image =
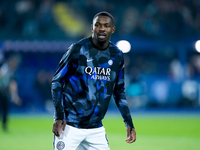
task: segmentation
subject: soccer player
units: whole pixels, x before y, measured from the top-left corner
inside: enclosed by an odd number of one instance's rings
[[[7,131],[8,116],[9,104],[9,99],[17,105],[21,105],[21,99],[18,94],[18,88],[17,83],[15,79],[15,72],[21,60],[21,58],[20,56],[15,54],[16,55],[12,55],[1,65],[0,70],[0,109],[2,109],[2,113],[0,118],[2,118],[2,127],[4,131]]]
[[[126,143],[133,143],[136,139],[136,133],[126,99],[124,85],[124,62],[122,53],[110,40],[111,34],[115,32],[114,19],[110,13],[104,11],[95,15],[93,19],[93,23],[91,27],[92,32],[92,36],[81,40],[78,42],[71,45],[62,58],[52,80],[52,85],[51,89],[53,102],[55,107],[55,119],[53,124],[54,142],[54,150],[75,150],[76,148],[79,150],[110,150],[107,140],[105,130],[102,124],[102,120],[104,117],[108,108],[108,105],[112,95],[114,96],[115,102],[121,113],[125,123],[127,132],[127,136]]]

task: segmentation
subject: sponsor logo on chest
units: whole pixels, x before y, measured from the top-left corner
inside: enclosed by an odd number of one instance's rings
[[[95,67],[87,66],[84,71],[86,71],[84,72],[90,76],[90,79],[97,80],[95,79],[101,80],[105,80],[110,81],[110,78],[111,68],[97,67]],[[109,60],[108,63],[110,66],[114,63],[113,62],[112,60]]]

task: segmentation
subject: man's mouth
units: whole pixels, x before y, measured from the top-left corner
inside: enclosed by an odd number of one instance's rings
[[[106,38],[106,34],[98,34],[98,38],[102,39]]]

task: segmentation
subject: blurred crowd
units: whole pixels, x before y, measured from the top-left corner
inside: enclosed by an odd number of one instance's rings
[[[13,1],[5,0],[0,0],[0,39],[55,39],[57,40],[73,38],[77,39],[81,37],[84,37],[90,34],[90,26],[93,16],[98,12],[104,10],[108,11],[114,15],[117,29],[115,35],[115,36],[126,37],[139,36],[161,38],[169,40],[196,36],[200,34],[200,0],[123,0],[123,6],[121,0],[17,0]]]
[[[21,102],[19,107],[14,104],[13,108],[20,107],[20,110],[31,111],[40,110],[53,111],[50,89],[51,79],[59,61],[68,45],[84,37],[91,35],[90,27],[94,15],[100,11],[105,10],[113,14],[115,19],[116,31],[111,38],[123,39],[127,39],[138,44],[137,48],[132,49],[130,53],[124,54],[126,69],[126,91],[128,102],[131,108],[146,108],[151,107],[166,108],[177,108],[181,107],[192,108],[199,108],[200,104],[200,55],[192,49],[185,46],[183,42],[176,45],[158,46],[161,39],[168,42],[172,41],[175,42],[186,39],[185,41],[192,38],[198,39],[200,32],[200,0],[123,0],[123,5],[121,0],[17,0],[13,1],[7,0],[0,0],[0,70],[5,69],[4,65],[13,53],[17,51],[20,56],[20,63],[15,71],[15,79],[18,84],[18,91]],[[151,43],[153,38],[157,40],[149,49],[147,44]],[[111,100],[111,107],[117,108]]]

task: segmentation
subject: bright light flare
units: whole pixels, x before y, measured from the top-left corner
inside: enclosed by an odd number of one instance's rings
[[[195,43],[195,47],[196,51],[200,53],[200,40],[199,40]]]
[[[128,41],[124,40],[121,40],[116,43],[116,44],[119,49],[124,53],[128,53],[131,49],[131,45]]]

